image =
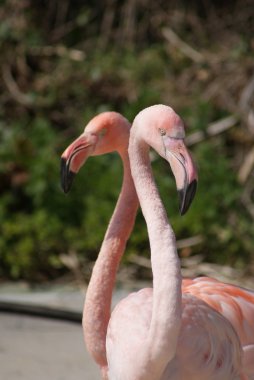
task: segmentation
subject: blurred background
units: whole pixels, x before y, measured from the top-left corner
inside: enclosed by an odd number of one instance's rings
[[[86,124],[94,115],[107,110],[122,112],[131,122],[140,110],[152,104],[161,103],[171,105],[182,117],[188,127],[187,142],[198,166],[199,183],[197,196],[189,212],[183,217],[179,216],[175,185],[166,162],[153,157],[153,166],[157,182],[176,234],[185,275],[206,274],[250,285],[254,270],[254,109],[254,1],[219,1],[107,0],[98,2],[79,0],[2,0],[0,4],[0,41],[1,47],[0,66],[1,70],[0,89],[0,276],[1,282],[23,280],[32,285],[55,281],[77,283],[83,285],[87,283],[121,186],[122,174],[121,162],[116,154],[90,159],[77,177],[71,192],[65,197],[60,188],[59,168],[61,153],[83,130]],[[144,221],[140,212],[119,273],[119,281],[125,282],[151,279],[148,240]]]

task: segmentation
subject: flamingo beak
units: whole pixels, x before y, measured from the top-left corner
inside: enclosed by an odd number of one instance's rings
[[[180,203],[180,214],[183,215],[187,212],[193,200],[196,193],[197,185],[197,180],[193,180],[190,184],[188,184],[182,189],[178,190],[179,197]]]
[[[177,190],[179,195],[179,201],[180,205],[179,210],[181,215],[184,215],[188,210],[194,198],[196,192],[197,186],[197,171],[190,154],[187,149],[184,143],[183,139],[177,139],[171,138],[167,136],[163,136],[163,139],[165,151],[165,157],[170,165],[176,181]]]
[[[66,194],[71,188],[75,176],[87,159],[93,152],[95,148],[97,141],[97,136],[93,134],[83,134],[73,142],[64,152],[61,157],[61,165],[60,169],[61,181],[61,187]]]
[[[61,179],[61,186],[64,192],[65,193],[69,192],[69,191],[71,188],[76,173],[72,172],[69,168],[67,162],[65,158],[61,158],[61,167],[60,171]]]

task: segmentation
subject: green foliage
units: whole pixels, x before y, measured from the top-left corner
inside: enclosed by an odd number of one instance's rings
[[[82,260],[95,260],[121,186],[122,170],[120,159],[114,154],[103,157],[90,158],[75,180],[71,193],[65,196],[60,189],[59,169],[61,153],[82,131],[87,122],[97,113],[107,110],[122,112],[131,122],[140,109],[156,103],[170,104],[180,113],[188,126],[188,132],[205,131],[209,123],[230,114],[234,100],[226,101],[228,94],[237,92],[244,71],[237,74],[245,62],[252,61],[248,37],[251,25],[239,35],[231,29],[232,39],[221,47],[222,64],[219,60],[218,35],[209,34],[214,22],[209,23],[209,18],[201,3],[193,7],[194,16],[189,18],[185,11],[189,5],[182,1],[178,8],[159,1],[137,6],[133,27],[125,27],[127,1],[115,3],[113,23],[107,26],[105,12],[113,3],[105,8],[78,0],[74,2],[55,0],[47,1],[9,0],[1,3],[0,42],[2,49],[0,61],[3,72],[0,101],[0,277],[16,279],[23,278],[32,281],[54,278],[66,271],[60,255],[75,251]],[[193,205],[185,217],[179,217],[175,186],[167,163],[156,159],[153,165],[156,179],[178,239],[199,235],[203,236],[203,242],[192,248],[188,254],[203,253],[207,260],[239,266],[251,262],[254,243],[251,215],[242,207],[241,199],[243,190],[237,179],[236,171],[239,166],[239,158],[253,142],[248,138],[240,140],[234,134],[226,133],[212,139],[206,139],[192,149],[199,172],[198,193]],[[207,63],[194,62],[179,49],[166,41],[161,31],[169,26],[182,34],[191,45],[201,44],[205,51],[211,51]],[[149,254],[148,235],[140,212],[126,253]],[[220,70],[223,86],[215,97]],[[223,26],[220,21],[219,38],[223,39]],[[247,132],[238,126],[238,133],[245,136]],[[229,33],[226,24],[224,34]],[[200,27],[204,31],[200,38]]]

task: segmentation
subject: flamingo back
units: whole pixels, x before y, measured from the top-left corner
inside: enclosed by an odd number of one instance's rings
[[[204,277],[200,277],[193,279],[183,279],[182,288],[183,293],[190,294],[201,299],[229,320],[235,329],[240,339],[242,346],[254,344],[254,292],[250,290],[221,282],[212,278]]]
[[[221,315],[200,299],[184,293],[182,301],[182,324],[175,357],[168,364],[164,372],[158,380],[241,380],[241,366],[242,350],[239,338],[229,322]],[[146,341],[152,314],[152,289],[144,289],[130,295],[118,304],[112,314],[107,333],[107,356],[109,368],[109,380],[128,380],[139,379],[154,380],[153,373],[147,374],[146,368],[142,364],[142,354],[146,346]],[[142,377],[143,372],[146,376]]]

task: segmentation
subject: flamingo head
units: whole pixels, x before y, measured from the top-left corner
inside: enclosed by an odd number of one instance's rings
[[[140,112],[134,121],[133,125],[133,129],[135,128],[135,124],[142,124],[143,128],[138,128],[144,137],[145,142],[157,151],[160,156],[167,160],[171,167],[176,183],[177,190],[179,195],[180,207],[180,214],[183,215],[188,211],[196,192],[198,176],[196,168],[191,156],[186,147],[184,142],[185,134],[185,127],[182,120],[174,111],[171,107],[160,105],[154,105]]]
[[[93,118],[86,126],[83,133],[66,148],[61,157],[61,185],[64,192],[67,193],[70,189],[75,176],[86,161],[89,156],[101,155],[109,152],[118,151],[121,155],[122,151],[127,151],[130,129],[130,123],[121,114],[114,112],[104,112]]]

